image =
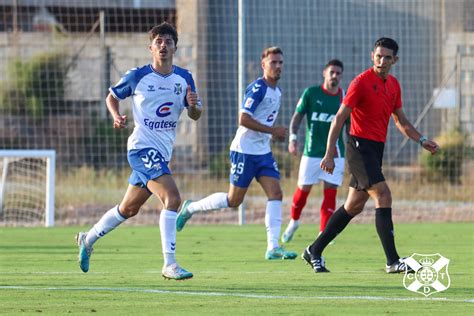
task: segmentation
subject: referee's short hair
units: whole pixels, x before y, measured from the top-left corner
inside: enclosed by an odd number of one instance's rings
[[[396,56],[398,52],[399,47],[396,41],[390,38],[382,37],[377,40],[374,45],[374,50],[378,47],[382,47],[393,50],[394,57],[395,56]]]

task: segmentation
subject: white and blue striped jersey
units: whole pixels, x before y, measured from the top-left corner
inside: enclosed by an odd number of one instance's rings
[[[269,126],[273,126],[278,114],[281,98],[281,91],[279,87],[273,88],[269,87],[262,78],[258,78],[247,87],[244,99],[239,112],[249,114],[255,120],[262,124]],[[271,141],[271,134],[255,131],[240,125],[230,147],[230,150],[246,154],[261,155],[271,152],[270,139]]]
[[[127,72],[121,80],[114,86],[108,89],[117,100],[122,100],[130,96],[132,97],[132,104],[134,124],[134,128],[133,132],[128,139],[127,150],[147,148],[150,147],[158,150],[165,161],[170,161],[175,140],[177,123],[180,115],[184,108],[188,106],[186,98],[186,91],[189,84],[192,91],[196,91],[194,81],[191,74],[188,70],[175,66],[171,74],[163,75],[155,71],[150,64],[139,68],[134,68]],[[197,106],[201,106],[200,101]]]

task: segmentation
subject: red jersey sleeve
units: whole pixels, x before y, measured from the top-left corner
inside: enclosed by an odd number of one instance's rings
[[[402,103],[401,88],[399,82],[396,80],[397,91],[397,95],[395,103],[395,105],[394,109],[397,109],[402,107]]]
[[[362,96],[362,92],[361,94],[362,89],[360,89],[361,84],[362,84],[358,78],[355,78],[350,84],[347,91],[342,103],[352,109],[358,104],[359,104]]]

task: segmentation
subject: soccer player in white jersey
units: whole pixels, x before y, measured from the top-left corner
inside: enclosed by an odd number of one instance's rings
[[[256,178],[262,187],[268,199],[266,207],[265,223],[267,230],[267,250],[264,257],[269,260],[278,259],[295,259],[297,254],[283,249],[278,243],[282,218],[282,192],[279,181],[280,176],[277,164],[272,155],[270,143],[271,139],[282,142],[286,139],[287,129],[282,126],[273,126],[278,114],[281,96],[281,91],[277,84],[283,69],[283,51],[277,47],[269,47],[264,50],[261,57],[261,66],[263,70],[263,77],[259,78],[250,84],[247,88],[240,112],[239,119],[240,124],[230,148],[231,167],[230,172],[230,187],[228,193],[215,193],[201,200],[194,202],[188,200],[183,203],[176,222],[178,232],[182,230],[185,224],[195,213],[231,207],[238,207],[242,202],[252,180]]]
[[[181,113],[185,108],[189,117],[194,120],[200,119],[201,105],[191,73],[186,70],[173,65],[173,57],[176,51],[178,38],[176,30],[171,24],[164,22],[149,31],[150,40],[149,48],[152,58],[152,64],[130,70],[117,84],[109,89],[110,92],[106,99],[108,109],[113,118],[113,128],[124,128],[128,117],[119,111],[119,101],[131,96],[135,128],[127,140],[128,160],[132,170],[127,191],[121,203],[108,211],[102,217],[89,231],[77,234],[76,238],[79,249],[79,262],[82,272],[88,272],[93,243],[117,227],[127,219],[136,215],[141,207],[153,193],[164,203],[159,222],[164,262],[162,273],[164,278],[180,280],[191,278],[193,274],[180,267],[175,259],[176,239],[176,224],[177,210],[181,202],[179,191],[168,167],[176,135],[176,126]]]

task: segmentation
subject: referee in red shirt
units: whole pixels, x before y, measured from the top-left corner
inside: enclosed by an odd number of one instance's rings
[[[382,164],[384,148],[390,116],[394,119],[396,125],[403,135],[417,142],[425,149],[434,154],[440,149],[437,144],[424,136],[410,123],[402,109],[401,92],[400,86],[396,78],[388,73],[397,60],[398,44],[391,38],[381,38],[376,41],[371,55],[373,66],[356,77],[351,83],[342,104],[331,125],[327,145],[326,153],[320,164],[322,170],[332,174],[335,166],[333,154],[336,142],[341,129],[347,118],[351,117],[350,135],[346,147],[346,157],[351,175],[350,186],[348,196],[344,204],[332,216],[322,234],[303,252],[302,256],[312,267],[315,272],[330,272],[326,268],[322,253],[325,248],[347,225],[353,217],[361,213],[369,197],[374,198],[376,210],[376,228],[386,255],[386,273],[401,273],[409,268],[398,254],[395,247],[392,217],[392,201],[391,192],[382,173]]]

